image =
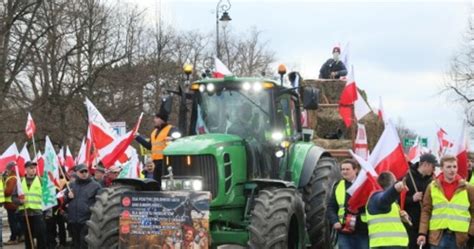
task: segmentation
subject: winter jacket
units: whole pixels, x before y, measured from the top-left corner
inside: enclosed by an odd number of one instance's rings
[[[426,190],[424,195],[423,202],[423,206],[420,221],[419,233],[422,235],[427,235],[429,231],[428,242],[433,245],[438,245],[443,235],[443,230],[429,230],[429,223],[433,209],[431,193],[431,189],[432,185],[429,185]],[[469,211],[471,215],[471,219],[469,227],[468,233],[456,232],[455,231],[456,243],[458,247],[465,245],[469,238],[469,235],[474,236],[474,188],[468,184],[465,180],[460,180],[456,189],[456,193],[465,189],[467,190],[470,204]],[[438,178],[433,181],[433,184],[442,189],[440,180]]]
[[[336,223],[339,222],[338,213],[338,212],[339,207],[336,199],[336,188],[338,183],[337,181],[333,188],[331,198],[330,198],[327,212],[327,216],[330,223],[331,227]],[[363,234],[367,234],[368,230],[367,223],[361,221],[361,214],[365,214],[365,207],[358,209],[356,224],[355,227],[355,233]],[[350,195],[346,192],[345,201],[344,205],[345,207],[345,214],[348,214],[353,213],[348,210],[348,201],[350,197]],[[344,181],[346,191],[352,185],[352,183],[347,181]]]
[[[336,72],[335,78],[338,79],[343,76],[347,76],[347,71],[346,67],[343,62],[339,60],[337,61],[331,58],[326,61],[322,66],[320,70],[320,73],[319,78],[322,79],[329,79],[331,78],[331,74],[332,72]]]
[[[383,191],[375,192],[371,195],[368,201],[367,205],[367,209],[370,214],[374,215],[381,214],[385,214],[390,212],[392,204],[398,200],[400,195],[397,191],[394,186],[392,186]]]
[[[73,199],[69,199],[69,190],[66,190],[65,197],[65,202],[67,206],[67,216],[68,222],[72,223],[76,223],[83,224],[90,218],[91,214],[90,208],[93,206],[96,200],[96,196],[101,187],[98,183],[94,181],[90,177],[85,180],[78,178],[74,182],[70,184],[70,188],[74,195]]]
[[[5,198],[10,197],[12,197],[14,191],[16,187],[17,182],[16,178],[16,174],[13,170],[5,179],[5,185],[4,194]],[[17,210],[18,206],[12,201],[13,202],[5,202],[5,209],[10,210]]]
[[[420,173],[419,173],[417,169],[417,165],[413,165],[409,169],[413,178],[411,178],[409,172],[405,177],[407,186],[409,190],[407,192],[405,202],[405,210],[410,216],[414,227],[418,227],[421,213],[421,208],[422,200],[415,202],[413,200],[413,195],[417,192],[414,187],[413,182],[414,180],[417,190],[424,193],[426,189],[432,180],[432,176],[424,176]]]

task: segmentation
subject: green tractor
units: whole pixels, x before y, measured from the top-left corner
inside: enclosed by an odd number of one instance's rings
[[[302,136],[301,109],[317,109],[319,100],[319,89],[298,86],[298,77],[293,77],[292,87],[283,87],[283,72],[281,82],[260,78],[225,77],[220,79],[204,79],[193,83],[188,86],[180,85],[182,95],[180,117],[186,119],[186,101],[192,99],[192,107],[187,135],[172,142],[164,151],[165,156],[161,189],[165,191],[170,190],[171,180],[194,179],[189,187],[193,190],[209,191],[212,195],[209,222],[212,248],[227,244],[240,245],[249,248],[333,248],[334,234],[327,221],[326,210],[332,186],[339,177],[339,170],[336,162],[329,153]],[[97,196],[97,201],[92,210],[92,218],[88,221],[89,233],[87,238],[90,248],[117,248],[119,241],[119,218],[121,210],[120,195],[128,191],[157,191],[158,183],[152,180],[119,179]],[[181,119],[180,128],[187,127]]]

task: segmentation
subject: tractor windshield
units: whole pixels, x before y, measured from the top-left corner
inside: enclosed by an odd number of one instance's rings
[[[260,91],[248,91],[228,89],[216,92],[201,92],[198,97],[196,131],[197,134],[210,133],[220,133],[237,135],[245,139],[254,138],[258,140],[264,139],[266,131],[270,131],[270,93],[264,90]]]

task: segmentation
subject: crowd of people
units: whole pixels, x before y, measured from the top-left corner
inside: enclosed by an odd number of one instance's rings
[[[450,249],[473,248],[474,242],[474,179],[471,175],[473,163],[470,162],[470,173],[468,179],[463,179],[458,173],[457,158],[452,156],[445,156],[440,159],[438,170],[438,162],[435,156],[431,154],[423,154],[415,164],[411,164],[406,176],[398,181],[391,172],[381,172],[376,180],[382,189],[371,193],[366,206],[355,211],[348,208],[349,196],[346,191],[353,183],[361,169],[357,162],[351,159],[341,162],[341,168],[342,180],[335,184],[328,208],[328,219],[332,227],[338,231],[338,249],[366,249],[371,248],[400,249],[404,248],[415,249],[423,248],[440,249]]]

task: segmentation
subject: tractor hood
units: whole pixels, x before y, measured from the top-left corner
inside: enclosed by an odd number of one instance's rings
[[[243,145],[243,140],[239,136],[226,134],[202,134],[204,135],[199,135],[184,137],[177,140],[169,144],[164,151],[164,155],[168,156],[177,155],[193,155],[208,154],[212,154],[220,147],[226,147],[232,145]]]

